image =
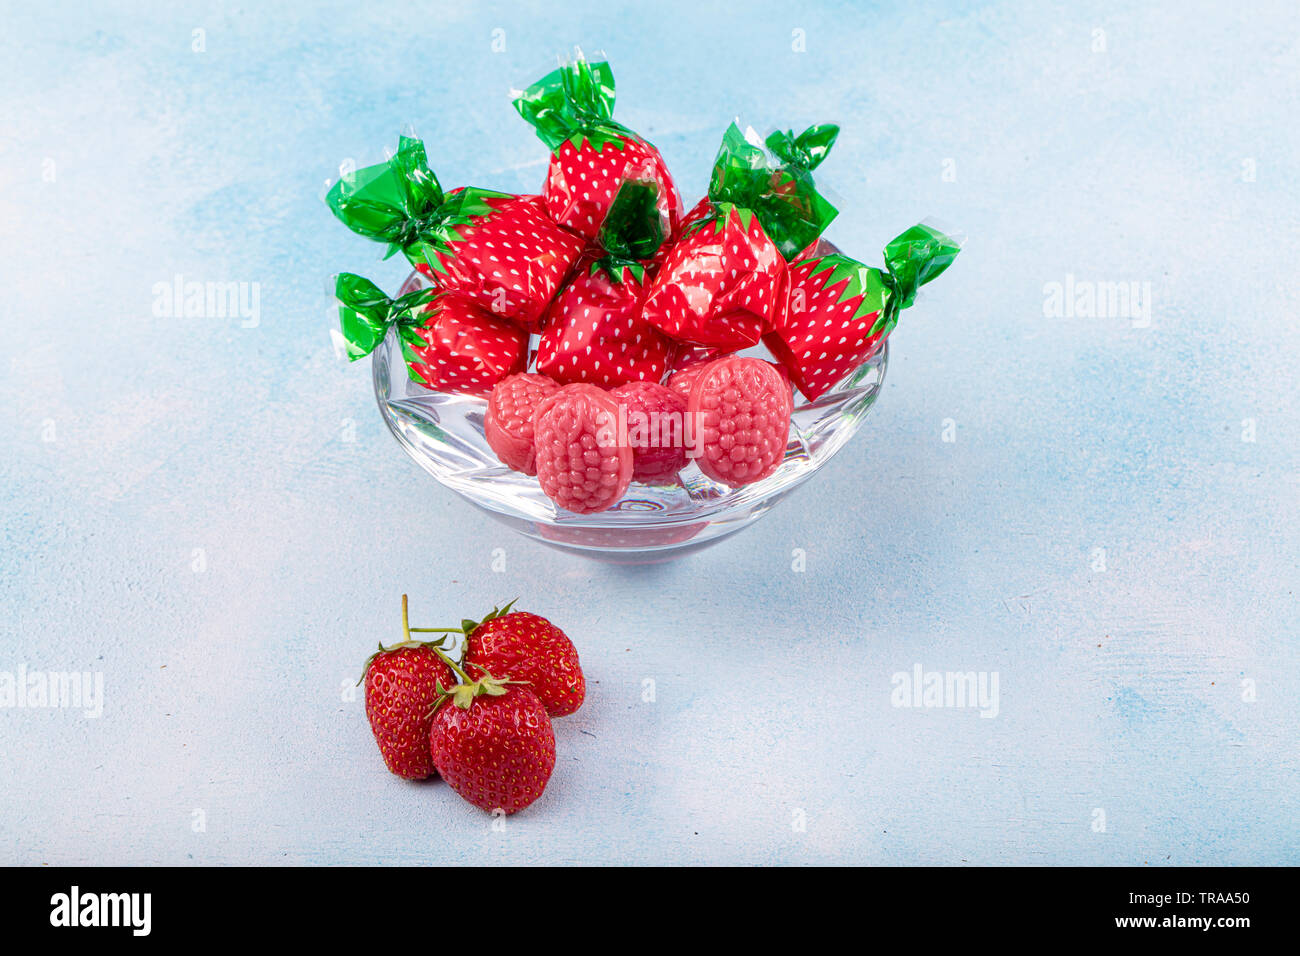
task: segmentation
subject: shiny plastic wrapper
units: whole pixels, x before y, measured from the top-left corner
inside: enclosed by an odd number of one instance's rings
[[[537,354],[537,370],[561,383],[588,382],[610,388],[633,381],[658,382],[667,370],[675,346],[642,317],[647,285],[658,265],[657,256],[663,247],[667,224],[658,205],[658,184],[653,180],[628,180],[621,185],[598,234],[603,253],[582,266],[560,294],[550,310]]]
[[[335,280],[335,295],[339,310],[340,336],[349,359],[354,361],[371,353],[383,342],[391,329],[396,331],[410,379],[428,388],[443,392],[483,394],[504,377],[522,370],[527,362],[528,332],[478,306],[464,297],[430,288],[420,288],[391,299],[371,281],[351,273],[341,273]]]
[[[676,228],[682,213],[682,201],[659,151],[642,137],[613,120],[615,84],[608,62],[601,60],[589,62],[580,54],[514,96],[514,105],[522,117],[533,126],[552,154],[542,196],[552,220],[590,240],[596,238],[621,184],[630,179],[652,178],[658,186],[657,201],[671,231]]]
[[[328,204],[338,218],[354,232],[389,245],[389,254],[400,251],[442,290],[458,294],[479,307],[531,331],[539,328],[545,311],[573,267],[584,246],[581,238],[551,222],[538,196],[519,196],[471,187],[444,192],[427,164],[424,144],[417,139],[402,136],[396,155],[385,163],[367,167],[337,181],[326,196]]]
[[[787,308],[763,340],[803,394],[814,401],[865,362],[876,351],[896,325],[900,311],[913,303],[919,287],[939,276],[953,262],[961,247],[957,240],[929,226],[918,224],[892,240],[884,250],[885,269],[875,269],[838,253],[797,261],[790,266]]]
[[[725,134],[713,168],[708,197],[692,210],[646,298],[645,317],[664,334],[685,342],[732,352],[755,345],[784,308],[786,260],[814,243],[837,212],[817,191],[810,171],[825,158],[839,130],[833,125],[814,126],[800,135],[778,132],[769,137],[770,154],[761,143],[752,142],[733,122]]]

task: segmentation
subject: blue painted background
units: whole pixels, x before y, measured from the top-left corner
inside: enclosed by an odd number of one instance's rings
[[[0,710],[0,862],[756,862],[1200,864],[1300,862],[1297,350],[1300,25],[1292,3],[946,3],[873,10],[857,4],[752,3],[727,14],[679,0],[611,16],[612,5],[281,4],[22,5],[9,12],[0,45],[0,273],[2,277],[0,670],[97,670],[106,681],[103,717],[50,709]],[[740,537],[673,565],[628,569],[597,566],[514,537],[420,473],[381,426],[366,369],[334,359],[325,277],[348,268],[395,286],[404,269],[333,222],[320,198],[342,161],[372,162],[407,123],[424,136],[443,182],[536,191],[546,155],[506,100],[573,44],[609,53],[619,80],[619,118],[657,142],[691,202],[702,191],[721,130],[734,115],[762,130],[836,119],[845,130],[823,173],[845,211],[830,237],[870,262],[893,234],[926,215],[960,226],[971,238],[960,260],[901,320],[885,393],[857,440],[801,492]],[[590,684],[587,707],[557,724],[559,763],[544,798],[501,830],[441,784],[409,785],[385,774],[351,684],[373,643],[396,637],[403,590],[421,623],[451,622],[514,596],[564,626],[579,646]],[[892,706],[893,674],[924,670],[997,672],[999,713]],[[1067,279],[1151,284],[1151,320],[1044,316],[1046,290]],[[154,286],[175,278],[257,283],[259,319],[156,316]]]

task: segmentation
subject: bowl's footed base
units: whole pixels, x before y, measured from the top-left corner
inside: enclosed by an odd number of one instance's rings
[[[528,521],[476,505],[495,520],[528,538],[558,551],[608,563],[623,565],[642,565],[664,563],[701,551],[728,538],[756,521],[764,512],[753,513],[744,519],[724,522],[695,522],[672,527],[638,528],[551,525]]]

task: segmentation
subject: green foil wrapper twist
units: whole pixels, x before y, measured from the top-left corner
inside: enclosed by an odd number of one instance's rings
[[[448,197],[428,165],[424,143],[419,139],[401,136],[396,154],[386,162],[366,167],[336,181],[325,200],[338,219],[356,234],[388,244],[387,257],[400,250],[417,269],[437,268],[437,257],[429,254],[432,250],[445,250],[447,244],[458,237],[458,228],[472,223],[474,218],[492,212],[484,199],[509,199],[508,194],[474,188],[459,189]]]
[[[880,277],[890,293],[881,316],[871,331],[886,334],[896,325],[899,312],[913,304],[919,288],[940,275],[952,264],[961,248],[958,240],[924,224],[917,224],[890,241],[884,251],[886,270]]]
[[[666,224],[658,205],[659,191],[658,184],[652,180],[626,180],[620,185],[600,230],[598,241],[607,254],[594,264],[605,271],[613,281],[618,282],[626,268],[639,284],[645,281],[645,261],[655,257],[666,237]]]
[[[553,151],[569,139],[576,147],[584,137],[599,148],[605,142],[621,140],[635,135],[612,119],[615,101],[615,86],[612,71],[607,61],[589,62],[579,55],[516,95],[512,102],[520,115],[535,128],[540,139]]]
[[[796,136],[792,131],[775,131],[766,138],[765,143],[769,150],[780,159],[790,170],[799,169],[809,173],[824,160],[837,139],[840,129],[836,124],[821,124],[812,126]]]
[[[418,289],[392,299],[370,280],[352,273],[341,273],[335,279],[335,297],[339,304],[340,331],[346,344],[349,360],[355,361],[371,353],[385,338],[390,328],[396,325],[404,347],[411,345],[423,346],[427,344],[419,332],[424,320],[416,311],[431,302],[439,293],[433,288]]]
[[[776,163],[763,147],[749,141],[736,124],[732,122],[724,136],[713,167],[708,196],[715,205],[727,204],[754,211],[766,233],[787,261],[791,260],[818,238],[838,213],[816,190],[810,171],[824,159],[838,133],[838,127],[831,125],[813,127],[796,137],[789,133],[776,133],[768,138],[769,148],[775,143]]]

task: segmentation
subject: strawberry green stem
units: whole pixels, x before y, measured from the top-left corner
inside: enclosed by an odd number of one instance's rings
[[[464,684],[473,683],[472,679],[462,667],[438,647],[431,645],[433,650],[441,659],[446,664],[454,671]]]

